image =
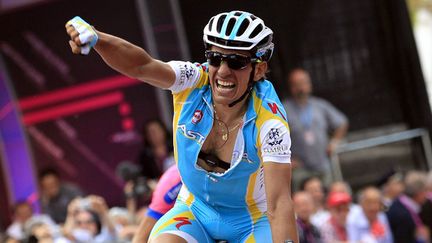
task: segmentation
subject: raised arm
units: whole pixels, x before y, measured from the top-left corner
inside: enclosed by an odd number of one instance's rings
[[[291,164],[286,164],[270,162],[264,162],[264,172],[265,188],[266,192],[268,209],[267,213],[270,223],[272,234],[273,242],[289,242],[285,240],[292,240],[292,242],[298,242],[297,226],[295,220],[292,200],[291,197]]]
[[[153,58],[143,49],[125,40],[109,34],[96,30],[91,26],[79,17],[75,17],[66,23],[66,30],[71,39],[69,42],[73,53],[87,55],[93,47],[102,58],[109,66],[123,74],[140,80],[148,83],[154,86],[162,88],[167,88],[171,87],[175,79],[175,73],[168,64],[159,60]]]

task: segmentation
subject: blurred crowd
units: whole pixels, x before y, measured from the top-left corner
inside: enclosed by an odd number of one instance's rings
[[[430,242],[432,226],[432,172],[427,173],[422,171],[410,171],[405,174],[395,173],[390,174],[378,185],[362,187],[354,196],[349,185],[341,180],[331,183],[329,187],[325,188],[322,181],[319,177],[312,177],[305,180],[299,191],[294,193],[293,198],[300,238],[300,242],[347,242],[384,243],[399,242],[403,243]]]
[[[141,222],[146,221],[148,206],[151,200],[151,195],[163,173],[169,169],[174,163],[172,155],[172,144],[170,135],[163,123],[157,119],[150,119],[143,125],[142,134],[143,141],[142,148],[137,157],[136,163],[128,162],[121,162],[116,170],[118,176],[125,182],[124,189],[124,205],[109,208],[104,198],[98,195],[88,195],[75,184],[63,180],[59,172],[52,168],[43,169],[38,173],[39,198],[38,202],[41,209],[40,213],[35,211],[31,202],[25,201],[16,202],[12,209],[13,221],[0,236],[0,242],[56,242],[64,243],[71,242],[101,242],[105,243],[116,242],[131,242]]]
[[[409,243],[424,243],[431,242],[432,223],[432,172],[416,171],[401,172],[393,171],[379,182],[361,188],[354,194],[349,184],[343,181],[333,181],[331,174],[330,157],[348,129],[348,119],[330,103],[322,99],[312,96],[312,82],[310,76],[306,70],[298,68],[293,70],[287,77],[291,97],[284,102],[290,124],[292,140],[293,190],[292,198],[301,243],[339,243],[343,242],[388,243],[394,242]],[[158,120],[149,120],[143,127],[143,146],[134,165],[123,164],[117,171],[125,182],[124,190],[125,202],[121,207],[109,207],[103,197],[96,195],[87,195],[77,186],[63,180],[55,169],[43,169],[39,174],[39,202],[42,213],[36,213],[30,202],[22,201],[16,202],[12,209],[13,221],[2,235],[2,242],[12,243],[17,242],[132,242],[134,236],[140,236],[133,242],[145,242],[152,227],[159,217],[165,213],[174,202],[181,184],[177,170],[165,178],[177,178],[168,194],[171,202],[165,205],[155,205],[160,202],[154,197],[163,196],[160,192],[151,193],[158,188],[158,180],[164,181],[163,173],[174,167],[172,139],[164,124]]]

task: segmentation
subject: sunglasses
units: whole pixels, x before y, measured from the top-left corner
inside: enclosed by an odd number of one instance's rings
[[[218,52],[210,51],[206,51],[205,53],[205,57],[206,57],[209,64],[215,67],[219,67],[222,63],[222,62],[226,62],[229,68],[235,70],[240,70],[246,68],[249,63],[252,63],[259,62],[259,58],[253,58],[246,56],[238,54],[223,54]]]

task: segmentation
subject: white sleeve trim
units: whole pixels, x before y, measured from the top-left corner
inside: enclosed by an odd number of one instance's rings
[[[279,120],[275,119],[270,119],[263,124],[260,131],[259,137],[261,144],[261,151],[263,162],[289,163],[291,163],[291,149],[290,151],[291,141],[289,131],[287,126]]]
[[[167,88],[172,91],[173,94],[178,93],[188,88],[190,88],[196,85],[199,80],[200,76],[200,69],[194,64],[190,62],[178,61],[170,61],[168,63],[176,74],[176,78],[174,83],[171,87]]]

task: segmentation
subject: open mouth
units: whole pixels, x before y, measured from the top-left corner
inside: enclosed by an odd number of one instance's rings
[[[234,83],[218,80],[217,79],[216,84],[217,88],[222,89],[231,89],[235,88],[236,85]]]

